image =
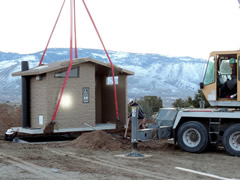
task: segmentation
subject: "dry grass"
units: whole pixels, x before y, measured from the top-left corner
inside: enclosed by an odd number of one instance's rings
[[[0,104],[0,139],[3,139],[5,134],[6,130],[12,127],[17,127],[21,126],[21,105],[17,104],[7,103],[4,103]]]

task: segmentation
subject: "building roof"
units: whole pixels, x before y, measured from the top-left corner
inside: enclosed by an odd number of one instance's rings
[[[59,61],[48,64],[43,65],[32,68],[26,71],[22,71],[13,73],[12,76],[24,76],[39,75],[50,72],[55,71],[62,69],[66,69],[69,65],[69,60],[62,60],[64,61]],[[73,60],[72,67],[75,67],[83,63],[92,63],[96,65],[97,66],[96,70],[102,74],[112,75],[111,74],[111,66],[110,64],[95,60],[96,59],[88,58],[79,58]],[[116,75],[123,74],[130,75],[134,75],[134,72],[130,71],[127,70],[114,65],[114,74]]]
[[[240,50],[236,50],[232,51],[214,51],[210,53],[210,56],[218,55],[225,54],[240,54]]]

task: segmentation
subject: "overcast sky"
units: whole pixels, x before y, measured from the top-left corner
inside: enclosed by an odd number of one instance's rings
[[[235,50],[240,49],[240,8],[237,0],[133,0],[85,0],[101,35],[107,49],[112,50],[130,52],[153,53],[161,54],[171,56],[185,56],[198,57],[207,59],[211,50]],[[0,0],[0,51],[8,52],[29,53],[33,53],[44,49],[62,4],[63,0]],[[84,7],[81,0],[76,0],[77,38],[78,48],[87,48],[102,49],[102,47]],[[49,47],[69,47],[70,0],[67,0],[51,41]]]

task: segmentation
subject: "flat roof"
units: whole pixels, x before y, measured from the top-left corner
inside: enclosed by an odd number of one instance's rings
[[[240,54],[240,50],[235,50],[231,51],[214,51],[210,53],[210,56],[216,55],[227,54]]]
[[[69,65],[69,60],[61,60],[63,61],[52,62],[54,63],[45,64],[35,67],[25,71],[21,71],[12,73],[12,76],[23,76],[40,75],[46,73],[63,69],[67,68]],[[82,58],[74,59],[72,65],[72,67],[75,67],[81,64],[86,63],[92,63],[99,67],[105,68],[105,70],[107,74],[111,74],[111,66],[109,63],[105,63],[88,57],[89,58]],[[134,75],[134,72],[124,69],[114,65],[114,71],[115,75],[122,74],[130,75]]]

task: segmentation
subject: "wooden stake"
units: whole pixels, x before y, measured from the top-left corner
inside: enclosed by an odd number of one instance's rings
[[[129,124],[130,118],[130,116],[127,120],[125,131],[124,136],[124,138],[126,138]]]

